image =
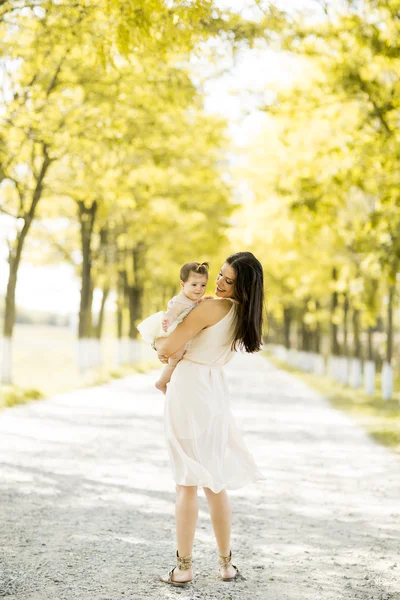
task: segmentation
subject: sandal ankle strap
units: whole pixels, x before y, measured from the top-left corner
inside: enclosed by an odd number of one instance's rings
[[[219,555],[219,563],[221,567],[227,567],[231,564],[232,560],[232,553],[231,550],[228,556]]]
[[[177,549],[176,553],[177,557],[177,565],[180,570],[189,570],[192,566],[192,555],[189,555],[185,557],[180,557]]]

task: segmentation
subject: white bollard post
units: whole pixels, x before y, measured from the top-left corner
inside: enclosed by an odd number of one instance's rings
[[[101,340],[97,338],[93,341],[95,341],[95,363],[96,367],[98,367],[102,366],[103,361],[102,352]]]
[[[355,389],[362,387],[362,367],[361,360],[357,358],[353,358],[351,362],[350,373],[350,386]]]
[[[130,364],[134,364],[138,362],[142,359],[142,345],[140,341],[134,339],[130,339],[129,342],[129,362]]]
[[[77,341],[77,360],[79,371],[82,373],[87,370],[89,366],[88,353],[88,338],[79,338]]]
[[[116,346],[116,362],[117,366],[121,366],[123,363],[123,343],[121,339],[117,339]]]
[[[297,355],[297,360],[296,365],[297,369],[302,370],[304,370],[304,364],[305,362],[304,353],[303,351],[299,351]]]
[[[389,400],[392,398],[393,390],[393,368],[389,363],[385,362],[382,369],[381,384],[382,396],[384,400]]]
[[[334,378],[336,382],[341,383],[342,383],[343,379],[342,368],[342,361],[341,357],[334,356]]]
[[[334,357],[332,356],[328,356],[327,363],[327,373],[329,377],[333,379],[334,377]]]
[[[365,391],[369,396],[373,396],[375,391],[375,363],[372,361],[365,361],[364,366],[364,385]]]
[[[1,384],[12,384],[12,338],[8,337],[4,337],[2,341],[2,346],[1,369]]]
[[[129,339],[127,338],[123,338],[122,343],[122,358],[123,364],[128,364],[129,362]]]
[[[308,373],[312,372],[313,368],[313,364],[314,356],[312,352],[306,352],[305,355],[305,371]]]
[[[345,357],[343,357],[342,361],[343,367],[342,365],[343,373],[343,384],[347,386],[350,384],[350,375],[351,371],[350,370],[351,366],[351,362],[349,358]]]
[[[275,354],[277,359],[283,362],[286,362],[287,360],[287,351],[285,347],[283,346],[277,346],[277,349]]]
[[[349,377],[349,360],[345,357],[339,357],[336,359],[337,363],[336,380],[340,383],[344,385],[348,385]]]
[[[316,375],[324,375],[325,373],[325,365],[324,356],[315,353],[314,357],[313,370]]]
[[[88,352],[89,368],[93,368],[97,367],[97,340],[94,338],[89,338],[88,341]]]
[[[335,381],[340,383],[342,381],[341,376],[342,378],[341,367],[341,358],[336,356],[334,358],[334,377]]]
[[[129,356],[128,361],[130,365],[133,365],[136,361],[136,354],[135,341],[136,340],[130,339],[128,341],[128,348]]]
[[[333,360],[333,376],[336,382],[340,382],[341,381],[340,376],[341,378],[340,361],[340,357],[336,356],[335,356]]]

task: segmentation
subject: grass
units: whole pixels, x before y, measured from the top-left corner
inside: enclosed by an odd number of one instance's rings
[[[14,386],[4,386],[4,389],[0,389],[0,408],[5,407],[9,407],[14,406],[20,404],[24,404],[33,400],[38,400],[43,398],[43,393],[36,389],[24,389]]]
[[[400,404],[397,397],[389,401],[383,400],[378,392],[373,396],[368,396],[363,389],[353,389],[338,383],[326,376],[321,376],[302,372],[271,356],[267,351],[263,353],[270,361],[281,368],[294,374],[319,392],[336,408],[348,414],[359,424],[363,427],[374,440],[400,454]],[[380,391],[380,379],[378,376],[376,389]],[[395,381],[395,390],[398,387]]]
[[[76,362],[76,334],[67,328],[36,325],[16,325],[13,344],[13,386],[0,386],[0,408],[12,406],[51,396],[60,393],[71,391],[76,388],[105,383],[114,378],[119,378],[138,372],[142,373],[152,369],[160,369],[160,364],[157,359],[140,361],[133,366],[122,366],[116,365],[116,339],[107,335],[102,342],[102,349],[104,366],[98,369],[92,369],[82,374],[78,370]]]

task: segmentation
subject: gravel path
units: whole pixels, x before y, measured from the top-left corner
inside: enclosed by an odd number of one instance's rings
[[[216,551],[203,493],[200,493],[200,515],[194,551],[196,582],[186,590],[171,588],[158,581],[157,576],[174,565],[174,492],[163,437],[163,398],[153,387],[155,374],[140,375],[4,411],[0,415],[0,597],[18,600],[72,600],[163,599],[264,600],[390,600],[400,599],[400,458],[375,443],[356,425],[302,383],[258,356],[239,356],[228,366],[233,409],[248,444],[268,480],[231,493],[234,510],[233,555],[248,580],[227,584],[216,579]]]

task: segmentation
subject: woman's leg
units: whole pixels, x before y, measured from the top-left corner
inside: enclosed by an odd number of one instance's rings
[[[229,556],[231,548],[231,535],[232,513],[228,493],[224,490],[216,494],[208,488],[204,488],[208,504],[214,532],[220,556]],[[231,566],[219,569],[223,577],[234,577],[236,570]]]
[[[176,485],[176,526],[177,546],[178,552],[180,557],[185,557],[191,555],[193,545],[198,514],[198,498],[196,486],[186,486]],[[182,571],[176,568],[173,574],[173,580],[181,582],[191,580],[193,576],[192,569]]]

